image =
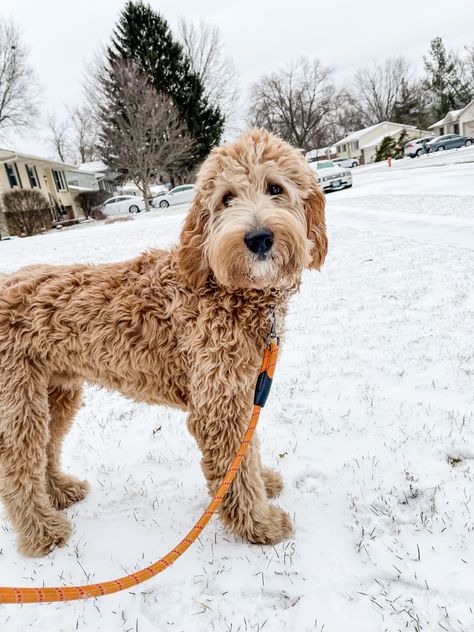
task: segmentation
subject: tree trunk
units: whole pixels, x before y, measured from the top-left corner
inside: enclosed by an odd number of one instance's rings
[[[150,211],[149,198],[149,182],[143,182],[142,186],[143,186],[142,192],[143,194],[145,206],[145,212],[149,212]]]

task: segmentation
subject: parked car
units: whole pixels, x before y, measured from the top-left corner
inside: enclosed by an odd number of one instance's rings
[[[416,139],[413,139],[406,143],[404,147],[404,155],[411,158],[418,157],[423,154],[429,151],[428,143],[433,140],[433,136],[429,136],[420,138]]]
[[[309,162],[311,168],[315,171],[318,179],[318,182],[324,191],[334,190],[348,188],[352,187],[352,176],[350,171],[337,165],[332,161],[328,160]]]
[[[106,200],[100,210],[106,216],[132,213],[138,213],[145,209],[144,197],[129,195],[120,195]]]
[[[152,195],[149,199],[149,203],[153,206],[155,206],[154,203],[157,199],[158,198],[162,196],[166,195],[170,192],[168,190],[164,190]],[[155,205],[158,206],[158,204]]]
[[[159,196],[155,197],[152,203],[154,207],[166,208],[172,205],[188,203],[192,201],[194,197],[194,186],[186,183],[185,185],[181,185],[174,188],[169,192]]]
[[[359,161],[355,158],[337,158],[332,160],[333,163],[340,166],[341,167],[346,167],[353,168],[358,166],[359,165]]]
[[[464,146],[468,146],[474,143],[474,138],[469,136],[461,136],[457,134],[448,134],[436,137],[429,142],[428,145],[430,152],[450,149],[463,147]]]

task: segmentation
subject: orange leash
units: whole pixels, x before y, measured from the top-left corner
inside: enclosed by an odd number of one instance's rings
[[[143,569],[119,579],[87,585],[67,587],[44,587],[40,588],[8,587],[0,587],[0,603],[31,603],[68,601],[101,596],[121,591],[135,586],[153,577],[173,564],[196,540],[219,507],[237,472],[256,428],[261,409],[264,405],[268,395],[276,364],[278,353],[278,339],[272,331],[269,341],[269,346],[265,348],[263,359],[256,387],[253,409],[248,426],[239,449],[214,497],[206,510],[188,534],[182,539],[180,543],[165,556],[153,564]]]

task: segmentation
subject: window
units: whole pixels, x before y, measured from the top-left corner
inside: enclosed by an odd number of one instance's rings
[[[440,127],[439,129],[439,133],[440,137],[442,135],[444,135],[444,127]]]
[[[459,124],[457,123],[455,123],[453,127],[453,130],[454,134],[459,134]]]
[[[4,164],[5,168],[9,182],[11,188],[18,186],[18,181],[15,173],[14,166],[14,165],[7,163]]]
[[[62,171],[53,169],[52,172],[54,179],[56,188],[58,192],[67,190],[67,186],[65,181],[64,174]]]
[[[34,168],[26,164],[25,163],[25,168],[27,173],[31,189],[32,188],[40,188],[38,176],[36,170],[36,168]]]
[[[36,178],[36,180],[38,184],[38,188],[41,188],[41,183],[38,174],[36,166],[34,166],[34,170]]]
[[[22,188],[22,183],[17,164],[15,163],[4,163],[5,168],[9,183],[11,188],[18,187]]]
[[[354,141],[352,144],[353,150],[358,150],[359,148],[359,143],[358,141]]]

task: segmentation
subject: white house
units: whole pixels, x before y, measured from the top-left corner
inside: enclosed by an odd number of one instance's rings
[[[336,143],[337,151],[337,157],[342,158],[356,158],[362,164],[366,164],[374,161],[377,148],[385,136],[394,136],[399,137],[405,129],[407,133],[407,141],[414,138],[418,138],[428,135],[426,131],[420,130],[413,126],[385,121],[366,128],[353,132]]]
[[[454,134],[459,134],[462,136],[474,136],[474,100],[473,100],[463,108],[456,110],[449,111],[444,118],[430,126],[429,129],[432,130],[435,135]]]

